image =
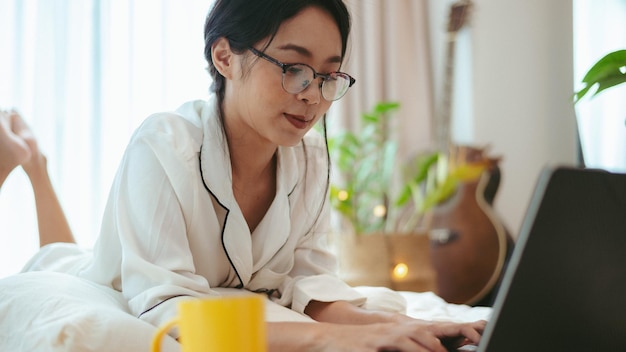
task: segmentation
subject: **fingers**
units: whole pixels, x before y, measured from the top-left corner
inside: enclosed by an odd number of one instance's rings
[[[483,320],[469,323],[433,323],[430,327],[435,335],[442,339],[446,340],[446,346],[458,346],[469,343],[478,344],[481,338],[487,322]]]
[[[370,352],[374,351],[397,352],[447,352],[439,338],[434,335],[432,331],[422,325],[421,328],[414,324],[381,323],[383,324],[375,324],[342,326],[342,331],[336,339],[332,339],[333,343],[333,351],[357,351]],[[334,332],[340,331],[335,328]]]
[[[405,336],[397,339],[376,349],[377,351],[412,352],[448,352],[439,339],[429,334],[420,334],[418,336],[414,334],[411,338]]]
[[[377,350],[390,351],[417,351],[440,352],[447,352],[449,348],[457,348],[466,344],[478,344],[481,338],[482,333],[486,325],[486,321],[480,321],[468,323],[438,322],[431,322],[415,321],[396,324],[392,324],[390,329],[387,325],[388,330],[383,334],[384,347]]]
[[[399,323],[388,323],[352,326],[343,326],[344,330],[340,334],[338,329],[333,330],[342,337],[333,340],[336,348],[339,343],[343,348],[337,348],[338,351],[344,351],[346,347],[351,351],[373,351],[430,352],[447,352],[449,348],[453,349],[469,343],[477,344],[486,325],[486,321],[481,321],[469,323],[434,322],[428,323],[421,321],[410,321]]]
[[[464,336],[467,339],[472,343],[477,343],[480,341],[481,337],[486,325],[486,321],[478,321],[473,323],[463,324],[460,328],[460,335]]]
[[[393,336],[394,334],[398,334],[392,342],[393,348],[387,350],[394,351],[414,351],[443,352],[447,352],[447,350],[444,346],[441,341],[430,328],[422,324],[408,324],[404,325],[396,325],[387,336]]]

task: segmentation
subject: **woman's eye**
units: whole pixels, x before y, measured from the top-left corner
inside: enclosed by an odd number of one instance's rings
[[[297,75],[301,74],[304,70],[302,67],[296,66],[290,66],[286,71],[287,74],[292,75]]]

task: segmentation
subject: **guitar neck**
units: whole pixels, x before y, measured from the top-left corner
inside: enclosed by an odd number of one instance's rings
[[[443,84],[443,94],[441,100],[441,105],[433,124],[434,131],[435,145],[438,151],[442,153],[447,154],[452,146],[451,120],[452,100],[453,93],[456,35],[466,22],[467,14],[471,5],[471,0],[460,0],[451,6],[447,34],[446,61]]]
[[[455,43],[455,33],[448,33],[447,50],[442,100],[438,117],[435,122],[436,147],[438,151],[445,153],[448,151],[452,142],[451,133],[451,118],[452,96],[454,69]]]

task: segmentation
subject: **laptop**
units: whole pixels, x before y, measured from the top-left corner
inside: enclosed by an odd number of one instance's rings
[[[538,180],[499,291],[494,303],[492,314],[477,350],[481,352],[552,351],[626,351],[626,174],[610,173],[602,170],[555,166],[544,168]]]

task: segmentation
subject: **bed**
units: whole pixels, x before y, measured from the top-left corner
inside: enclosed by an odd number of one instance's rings
[[[52,272],[26,272],[0,279],[0,351],[116,351],[148,351],[155,327],[130,315],[125,302],[119,292],[67,274]],[[471,321],[490,318],[491,309],[487,307],[472,307],[464,305],[448,304],[432,292],[397,292],[381,287],[359,286],[358,290],[368,296],[367,308],[395,311],[404,311],[411,316],[422,319],[454,321]],[[307,317],[267,301],[266,316],[268,321],[308,321]],[[180,351],[179,344],[167,335],[163,342],[163,351],[172,352]]]

